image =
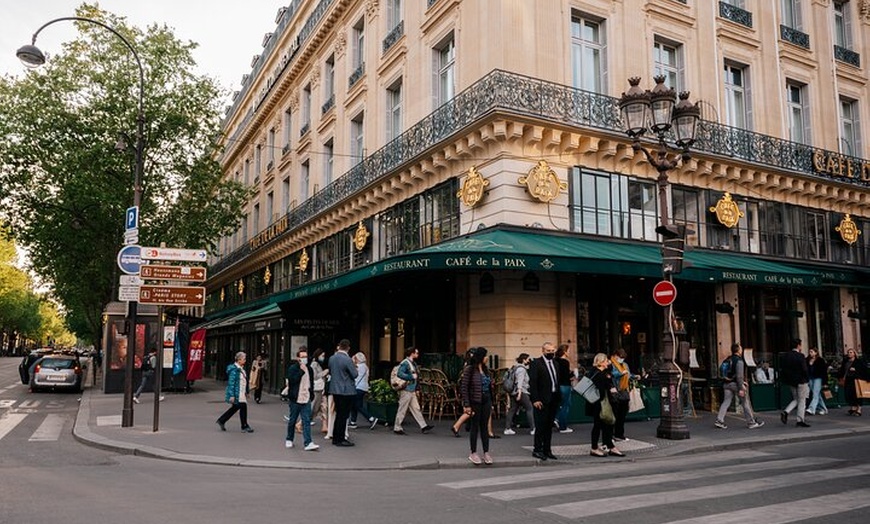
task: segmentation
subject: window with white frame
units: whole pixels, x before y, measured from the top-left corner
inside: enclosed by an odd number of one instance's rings
[[[283,212],[288,212],[290,203],[290,178],[288,177],[282,180],[282,208],[281,208]]]
[[[389,142],[398,136],[402,131],[402,79],[400,78],[387,89],[387,113],[386,117],[387,123],[387,133],[386,140]]]
[[[799,30],[802,29],[801,20],[801,0],[781,0],[782,14],[782,24],[790,28]]]
[[[727,125],[743,129],[751,129],[751,103],[749,79],[749,67],[726,61],[724,69],[725,104]]]
[[[252,236],[257,234],[260,230],[260,204],[255,204],[254,209],[252,215],[252,223],[251,232]]]
[[[858,102],[842,97],[839,99],[840,111],[841,153],[853,156],[862,156]]]
[[[456,84],[455,69],[456,50],[454,36],[452,32],[441,44],[434,49],[434,69],[436,77],[434,84],[434,104],[436,108],[451,100],[455,94]]]
[[[269,130],[267,137],[267,143],[269,163],[270,165],[273,164],[275,157],[275,141],[276,131],[274,127]]]
[[[254,175],[255,181],[259,177],[262,170],[262,144],[257,144],[255,148],[255,170]]]
[[[365,39],[365,23],[364,18],[361,18],[353,28],[353,39],[351,48],[352,56],[352,67],[354,71],[362,67],[365,61],[364,55]]]
[[[247,186],[250,184],[250,159],[245,159],[244,168],[244,185]]]
[[[387,0],[386,7],[387,11],[387,31],[388,33],[394,29],[403,19],[402,14],[402,0]]]
[[[266,204],[266,223],[269,224],[274,221],[276,217],[273,216],[274,212],[274,195],[272,190],[267,193]]]
[[[788,116],[789,134],[789,138],[791,141],[803,144],[810,144],[811,138],[810,134],[807,86],[790,80],[786,85],[786,99]]]
[[[311,85],[307,84],[303,89],[302,98],[302,120],[303,128],[310,125],[311,119],[311,106],[312,102],[311,93]]]
[[[328,185],[333,181],[334,165],[334,141],[331,139],[324,144],[324,186]]]
[[[834,44],[846,49],[852,49],[851,26],[851,3],[847,0],[835,0],[833,7],[834,11]]]
[[[572,16],[571,25],[571,51],[573,86],[577,88],[598,93],[603,93],[607,90],[606,41],[606,35],[603,21],[593,19],[583,14],[576,13]]]
[[[350,153],[352,163],[355,165],[363,160],[364,154],[364,113],[361,112],[351,120],[351,139],[350,143],[351,149]]]
[[[304,201],[308,199],[309,194],[310,174],[310,170],[309,161],[306,161],[301,164],[300,181],[300,188],[299,197],[300,201]]]
[[[291,143],[292,113],[289,107],[284,111],[282,129],[283,127],[283,140],[285,148],[289,147]]]
[[[654,44],[653,55],[653,67],[654,75],[664,75],[666,86],[680,92],[685,90],[684,72],[683,45],[672,42],[656,37]]]

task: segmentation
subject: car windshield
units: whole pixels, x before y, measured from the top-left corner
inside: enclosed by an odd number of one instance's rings
[[[65,359],[47,358],[42,360],[40,364],[43,368],[66,369],[72,369],[75,365],[75,361],[71,359]]]

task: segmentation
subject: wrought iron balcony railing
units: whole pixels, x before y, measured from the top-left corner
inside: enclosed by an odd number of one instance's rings
[[[335,96],[333,93],[326,101],[322,106],[322,114],[326,114],[329,110],[333,108],[335,104]]]
[[[856,67],[860,67],[860,57],[859,53],[843,47],[835,45],[834,50],[835,59],[839,61],[843,62]]]
[[[364,75],[365,71],[365,63],[361,63],[357,68],[350,76],[348,82],[348,89],[352,88],[360,78]]]
[[[310,123],[306,123],[301,127],[300,132],[300,137],[304,136],[309,132],[310,128]]]
[[[719,1],[719,16],[723,18],[742,25],[751,29],[753,25],[752,13],[739,7],[723,1]]]
[[[287,213],[287,227],[285,232],[258,246],[263,247],[298,229],[316,216],[408,163],[431,148],[461,133],[476,122],[494,113],[524,116],[565,126],[595,130],[627,142],[617,98],[582,90],[500,70],[494,70],[473,84],[384,146],[364,159],[340,177]],[[735,158],[749,163],[818,178],[870,188],[870,161],[708,121],[701,121],[692,150],[716,156]],[[213,276],[251,253],[250,246],[246,245],[222,259],[212,267]],[[853,166],[861,176],[845,177],[828,168],[820,169],[816,163],[820,158],[835,159],[838,166]]]
[[[781,39],[785,41],[806,49],[810,49],[810,40],[809,35],[798,30],[784,25],[780,25],[781,33]]]
[[[387,35],[383,41],[383,53],[386,53],[404,34],[404,22],[402,19]]]

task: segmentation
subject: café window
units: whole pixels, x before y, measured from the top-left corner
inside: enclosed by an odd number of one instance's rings
[[[700,190],[676,186],[671,186],[672,204],[672,219],[674,223],[686,226],[686,244],[693,246],[706,246],[706,240],[707,236],[705,231],[707,207],[704,199],[705,193]]]
[[[409,252],[459,235],[459,217],[458,200],[455,196],[458,189],[456,179],[452,179],[416,197],[411,198],[386,210],[378,216],[379,259]]]
[[[657,241],[655,229],[658,224],[657,188],[654,182],[613,174],[583,170],[578,167],[571,170],[570,191],[570,198],[572,230],[582,233],[650,241]]]

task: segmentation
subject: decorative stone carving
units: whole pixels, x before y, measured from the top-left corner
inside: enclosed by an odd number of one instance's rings
[[[315,66],[313,69],[310,80],[310,83],[312,90],[316,90],[319,85],[320,78],[321,74],[321,67]]]
[[[863,20],[870,23],[870,0],[861,0],[859,7],[860,15]]]
[[[290,107],[292,112],[294,113],[298,111],[299,107],[299,93],[297,89],[296,91],[294,91],[290,98]]]
[[[377,15],[379,6],[379,0],[368,0],[366,7],[366,11],[368,18],[372,18]]]
[[[482,198],[486,187],[490,185],[490,181],[486,179],[472,166],[468,172],[467,176],[463,182],[461,188],[456,196],[468,207],[474,207]]]
[[[334,52],[337,58],[343,56],[347,46],[347,40],[346,31],[341,30],[337,33],[334,48]]]

